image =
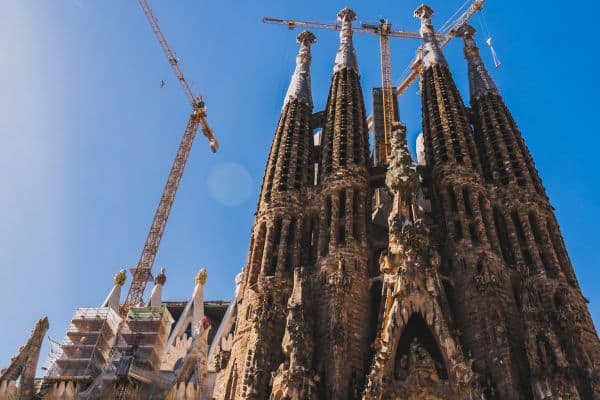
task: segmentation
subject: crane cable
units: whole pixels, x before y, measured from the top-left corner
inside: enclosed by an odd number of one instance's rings
[[[494,64],[495,68],[500,68],[502,64],[494,48],[492,43],[492,39],[486,19],[485,20],[484,10],[481,10],[481,13],[479,14],[480,24],[487,38],[485,42],[489,47]]]
[[[457,16],[460,12],[464,10],[471,0],[466,0],[448,19],[438,30],[438,32],[442,32],[446,33],[445,31],[450,28],[455,21]]]

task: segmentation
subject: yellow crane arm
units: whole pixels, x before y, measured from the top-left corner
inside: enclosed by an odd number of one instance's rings
[[[289,29],[293,29],[297,27],[305,27],[338,31],[341,31],[342,25],[338,23],[331,23],[315,21],[303,21],[266,17],[262,19],[262,23],[274,24],[287,26]],[[380,25],[362,24],[360,25],[362,26],[352,27],[353,32],[358,33],[372,34],[379,35]],[[415,32],[397,31],[390,30],[387,34],[392,37],[408,38],[413,39],[420,39],[420,34]],[[444,38],[441,34],[439,39]]]

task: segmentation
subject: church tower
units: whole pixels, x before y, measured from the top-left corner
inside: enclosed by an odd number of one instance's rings
[[[326,121],[323,133],[319,169],[318,196],[320,205],[319,254],[313,273],[316,319],[315,335],[319,338],[315,350],[315,366],[321,375],[320,398],[356,398],[360,392],[368,360],[369,338],[369,328],[368,324],[370,307],[368,266],[369,260],[369,247],[367,239],[367,225],[370,209],[368,177],[369,160],[366,118],[358,64],[352,40],[352,21],[357,17],[353,11],[346,8],[337,15],[342,24],[339,47],[335,60],[334,70],[326,108]]]
[[[524,348],[527,357],[520,361],[521,393],[528,387],[535,398],[547,396],[567,398],[599,398],[598,371],[600,351],[600,344],[584,298],[580,290],[561,235],[555,215],[546,195],[537,171],[519,129],[483,63],[474,40],[475,29],[465,25],[458,34],[464,38],[464,50],[468,68],[473,125],[485,183],[492,208],[489,233],[495,230],[495,246],[505,269],[509,271],[514,297],[520,317],[520,324],[511,324],[509,330],[523,342],[514,344],[516,348]]]
[[[553,210],[522,134],[481,58],[472,26],[464,25],[452,34],[462,37],[468,70],[470,108],[464,103],[434,31],[431,8],[423,4],[414,12],[420,23],[419,65],[423,133],[417,142],[417,164],[412,159],[396,103],[383,161],[379,115],[374,115],[375,140],[372,158],[359,67],[353,41],[354,10],[340,10],[337,24],[297,23],[339,30],[339,42],[325,110],[313,111],[310,68],[315,35],[305,30],[297,36],[299,51],[269,152],[251,234],[247,264],[236,280],[236,291],[232,303],[204,301],[205,270],[197,275],[192,296],[187,301],[164,301],[162,294],[167,279],[163,268],[157,276],[148,302],[129,309],[127,315],[119,316],[121,288],[127,276],[124,269],[115,276],[113,288],[100,307],[77,308],[59,350],[54,349],[45,378],[39,383],[34,375],[48,321],[41,319],[23,348],[0,373],[0,398],[80,399],[329,400],[600,400],[600,341],[578,283]],[[375,91],[374,114],[381,113],[381,90]]]
[[[518,340],[519,334],[523,332],[513,294],[510,270],[504,264],[499,254],[496,233],[493,226],[494,217],[491,213],[491,201],[483,179],[480,159],[468,112],[454,82],[448,65],[435,39],[434,30],[430,19],[434,12],[425,4],[416,10],[415,15],[421,19],[421,34],[423,38],[422,107],[424,140],[427,163],[426,169],[431,188],[435,223],[438,227],[439,240],[443,243],[440,271],[445,278],[444,284],[451,310],[455,317],[465,352],[474,358],[473,368],[495,388],[490,390],[484,385],[488,397],[493,390],[503,399],[519,399],[519,394],[528,390],[527,382],[523,377],[527,370],[522,345]],[[511,329],[518,335],[509,335]]]
[[[434,10],[423,4],[414,13],[421,20],[422,56],[421,84],[423,141],[417,166],[408,152],[405,127],[397,121],[392,125],[391,152],[387,165],[377,165],[369,156],[368,134],[358,63],[352,41],[354,12],[346,8],[338,13],[340,39],[325,111],[313,115],[309,73],[312,33],[300,33],[297,63],[271,147],[253,229],[249,256],[236,302],[235,322],[220,344],[220,366],[214,392],[215,399],[296,400],[361,399],[366,400],[403,399],[497,400],[600,399],[599,382],[600,343],[571,265],[552,208],[520,132],[481,59],[472,28],[465,25],[458,33],[464,40],[470,87],[470,108],[465,105],[437,40],[431,19]],[[371,202],[375,192],[382,189],[383,174],[387,193],[375,207]],[[312,129],[318,119],[324,130],[314,141]]]
[[[310,207],[306,207],[306,201],[311,195],[314,178],[313,154],[313,139],[310,121],[313,106],[310,83],[311,46],[317,38],[311,33],[305,30],[297,38],[300,47],[296,60],[296,68],[288,89],[269,155],[253,229],[248,262],[241,287],[242,299],[238,305],[234,341],[227,367],[219,376],[216,383],[216,399],[266,399],[270,396],[271,374],[285,360],[281,345],[285,330],[287,304],[293,285],[294,269],[300,265],[300,242],[311,236],[306,230],[312,226]]]

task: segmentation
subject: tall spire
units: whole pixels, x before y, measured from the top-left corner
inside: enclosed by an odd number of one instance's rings
[[[113,287],[105,300],[102,304],[102,307],[111,307],[114,311],[119,312],[120,300],[121,289],[124,284],[126,280],[126,273],[124,269],[117,273],[114,277],[113,282]]]
[[[340,45],[335,60],[334,73],[346,68],[354,69],[358,74],[359,72],[358,65],[355,51],[352,39],[353,32],[352,31],[352,21],[356,19],[356,14],[352,9],[344,8],[338,14],[338,18],[342,23],[342,28],[340,32]]]
[[[311,32],[306,30],[297,35],[297,41],[300,45],[300,48],[296,58],[296,68],[291,80],[287,93],[285,97],[284,105],[293,99],[297,99],[304,102],[312,107],[311,83],[310,74],[310,66],[312,58],[310,48],[311,45],[316,42],[316,36]]]
[[[149,303],[149,307],[160,307],[162,304],[162,290],[167,278],[166,276],[165,269],[161,267],[159,274],[155,277],[154,281],[155,285],[151,293]]]
[[[438,45],[435,34],[435,31],[431,19],[434,13],[431,7],[423,4],[417,8],[414,13],[414,16],[421,19],[421,24],[420,33],[424,43],[422,47],[423,67],[427,68],[435,64],[447,64],[446,60],[441,50]]]
[[[204,311],[204,285],[206,284],[208,276],[206,271],[203,267],[197,275],[195,279],[195,285],[192,297],[193,307],[192,335],[195,337],[201,333],[201,328],[205,318]]]
[[[474,38],[476,31],[471,25],[464,25],[456,34],[464,39],[464,51],[465,57],[468,63],[468,69],[470,85],[470,93],[472,100],[484,92],[492,91],[496,91],[497,87],[488,72],[480,56],[480,51],[475,42]]]

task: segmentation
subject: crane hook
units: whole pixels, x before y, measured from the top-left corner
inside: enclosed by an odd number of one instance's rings
[[[492,38],[490,37],[486,40],[486,44],[490,47],[490,49],[495,67],[495,68],[499,68],[502,64],[499,58],[498,57],[496,52],[492,44]]]

